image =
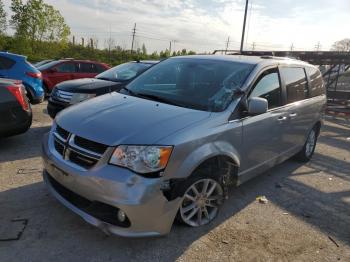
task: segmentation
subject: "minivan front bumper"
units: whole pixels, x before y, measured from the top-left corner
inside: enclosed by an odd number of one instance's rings
[[[47,134],[42,143],[44,166],[44,170],[43,174],[44,180],[49,190],[61,203],[80,216],[87,222],[101,229],[106,233],[129,237],[143,237],[164,235],[170,232],[175,217],[181,201],[180,198],[170,201],[166,199],[161,190],[161,179],[150,179],[142,177],[128,170],[107,164],[94,167],[89,170],[81,170],[78,168],[74,168],[74,164],[66,164],[67,161],[59,158],[55,153],[50,151],[50,142]],[[124,211],[131,224],[127,227],[119,226],[108,222],[95,216],[81,208],[59,191],[52,181],[57,182],[61,186],[89,202],[101,203],[120,210]]]

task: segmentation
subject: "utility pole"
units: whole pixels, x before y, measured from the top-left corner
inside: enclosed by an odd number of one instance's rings
[[[75,36],[73,34],[73,47],[75,44]]]
[[[252,51],[254,51],[255,50],[256,44],[254,41],[252,44]]]
[[[226,43],[226,48],[225,53],[226,55],[229,45],[230,41],[230,37],[229,36]]]
[[[316,46],[315,44],[315,49],[316,51],[320,51],[321,47],[321,45],[319,41]]]
[[[241,40],[240,53],[244,52],[243,51],[244,40],[245,34],[246,20],[247,16],[247,12],[248,8],[249,0],[246,0],[245,11],[243,24],[242,35]]]
[[[134,43],[136,31],[136,22],[134,25],[132,39],[131,53],[133,53]]]
[[[171,57],[171,51],[172,45],[172,41],[170,41],[169,45],[170,43],[169,48],[169,53]]]
[[[294,51],[294,43],[292,43],[290,47],[290,51]]]
[[[82,45],[84,48],[84,37],[82,37]]]

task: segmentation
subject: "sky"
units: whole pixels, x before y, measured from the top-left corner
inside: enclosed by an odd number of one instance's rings
[[[103,48],[107,46],[107,38],[113,39],[113,43],[127,49],[131,49],[132,35],[132,30],[136,22],[136,32],[135,45],[140,48],[144,42],[148,52],[169,48],[172,41],[172,51],[184,48],[198,52],[211,52],[216,49],[225,49],[229,37],[229,49],[239,50],[244,12],[245,0],[45,0],[45,2],[52,5],[61,12],[76,39],[80,41],[81,37],[98,39],[98,47]],[[350,0],[249,0],[247,21],[245,49],[266,50],[290,50],[292,46],[294,50],[329,50],[333,43],[344,38],[350,38],[350,26],[348,26],[350,15]],[[4,0],[5,6],[9,13],[10,0]]]

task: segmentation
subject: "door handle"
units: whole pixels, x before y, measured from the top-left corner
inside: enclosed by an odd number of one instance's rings
[[[283,121],[287,120],[287,117],[285,116],[281,116],[276,119],[279,121]]]
[[[290,113],[289,116],[292,117],[296,117],[297,115],[297,113]]]

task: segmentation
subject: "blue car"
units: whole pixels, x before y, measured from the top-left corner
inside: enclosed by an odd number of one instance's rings
[[[32,104],[36,104],[41,103],[44,99],[44,93],[42,81],[42,73],[27,61],[25,56],[23,56],[6,52],[0,52],[0,78],[5,78],[12,79],[21,80],[26,89],[28,98]]]

